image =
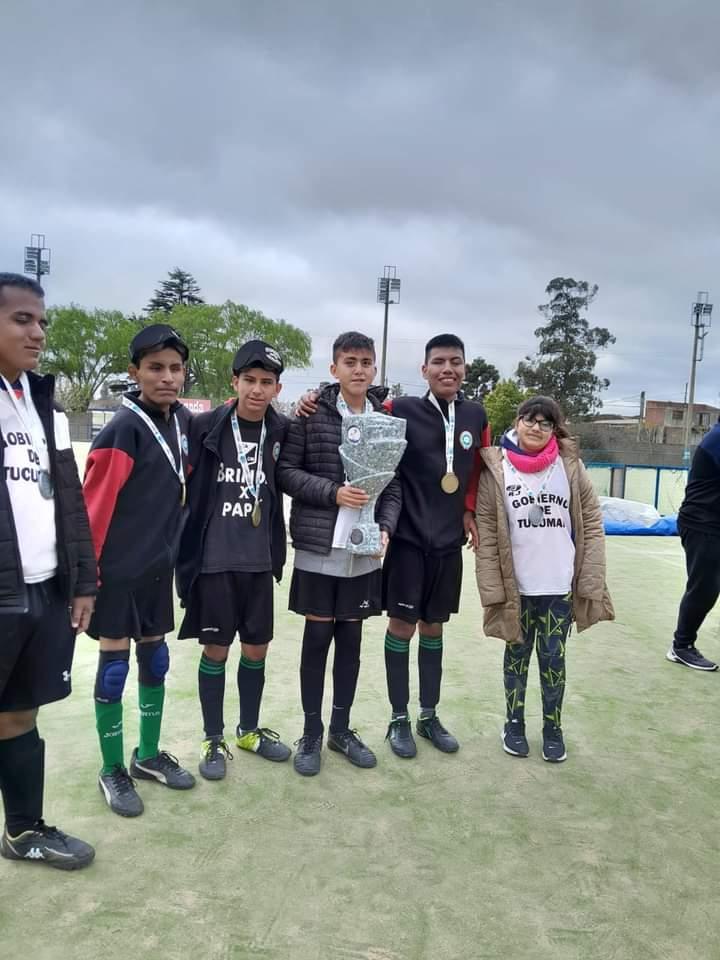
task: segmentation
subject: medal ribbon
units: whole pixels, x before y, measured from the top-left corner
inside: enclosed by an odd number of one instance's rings
[[[445,416],[435,395],[430,392],[429,396],[429,400],[438,411],[442,418],[445,431],[445,445],[446,467],[446,473],[453,474],[454,456],[455,414],[455,401],[453,400],[448,403],[448,417]]]
[[[186,481],[183,467],[181,433],[179,422],[177,414],[173,415],[180,460],[179,467],[176,463],[172,450],[154,422],[137,404],[125,396],[122,401],[122,406],[130,410],[142,420],[162,449],[181,485],[182,489],[181,503],[185,503],[185,487]]]
[[[32,441],[33,450],[37,458],[40,470],[49,472],[49,452],[42,442],[46,439],[42,424],[32,402],[29,382],[26,373],[22,372],[20,378],[20,382],[22,387],[24,403],[19,400],[12,385],[3,376],[1,378],[23,428],[30,437]]]
[[[254,499],[256,508],[259,502],[260,482],[262,471],[264,444],[266,436],[266,428],[265,419],[263,418],[259,442],[255,477],[256,483],[252,484],[252,475],[243,446],[242,436],[236,414],[232,413],[231,422],[234,440],[237,452],[237,459],[241,466],[243,476],[243,480]]]

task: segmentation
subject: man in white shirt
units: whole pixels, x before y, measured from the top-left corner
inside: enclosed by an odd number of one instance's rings
[[[63,870],[75,870],[93,862],[93,847],[44,822],[43,817],[44,744],[35,725],[39,706],[65,698],[70,692],[70,677],[76,632],[86,629],[92,610],[97,578],[96,563],[79,478],[70,442],[68,420],[54,404],[54,377],[34,374],[45,342],[46,319],[42,286],[18,274],[0,273],[0,788],[6,822],[0,841],[0,853],[5,859],[44,863]]]

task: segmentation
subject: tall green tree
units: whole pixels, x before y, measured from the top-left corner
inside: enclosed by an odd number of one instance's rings
[[[517,410],[519,406],[527,396],[527,392],[521,389],[517,382],[512,379],[506,379],[498,382],[491,392],[487,394],[483,401],[494,438],[500,436],[510,427],[517,417]]]
[[[192,275],[178,267],[168,273],[168,279],[162,281],[145,309],[148,314],[159,313],[169,314],[177,305],[196,305],[204,303],[199,286]]]
[[[471,363],[466,365],[466,375],[462,387],[462,391],[465,397],[472,400],[481,401],[497,384],[500,379],[500,374],[496,367],[481,357],[476,357]]]
[[[537,307],[548,322],[534,331],[539,343],[535,357],[528,356],[519,364],[516,375],[522,385],[534,393],[550,396],[560,403],[568,419],[580,419],[590,416],[601,407],[600,393],[609,386],[609,379],[596,377],[597,351],[615,343],[615,338],[607,328],[591,327],[584,316],[598,292],[598,286],[568,278],[556,277],[546,287],[548,302]]]
[[[46,347],[42,359],[42,370],[58,376],[59,397],[69,413],[86,411],[91,400],[111,376],[125,372],[129,364],[128,345],[138,328],[135,323],[118,311],[97,309],[87,310],[73,304],[67,305],[48,308],[48,326]]]
[[[273,345],[281,355],[286,369],[291,367],[300,368],[310,366],[312,343],[309,334],[283,320],[273,320],[257,310],[229,301],[222,305],[203,304],[190,306],[184,305],[176,306],[166,319],[181,333],[190,350],[187,390],[191,395],[206,397],[217,402],[229,396],[232,361],[239,346],[251,339],[261,339]]]

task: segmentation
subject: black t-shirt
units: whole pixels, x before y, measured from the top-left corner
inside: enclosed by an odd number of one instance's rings
[[[264,470],[260,476],[261,523],[257,528],[252,525],[251,516],[255,500],[243,479],[243,469],[239,462],[230,418],[222,431],[220,447],[222,459],[218,471],[214,505],[205,538],[201,573],[215,573],[229,571],[262,572],[272,570],[270,539],[270,499],[265,482]],[[259,445],[262,424],[258,421],[248,421],[238,418],[242,442],[251,476],[252,487],[256,485]]]

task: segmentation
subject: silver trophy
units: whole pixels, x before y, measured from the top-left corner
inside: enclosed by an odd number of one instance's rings
[[[342,429],[342,443],[339,450],[349,484],[365,491],[370,498],[349,533],[346,549],[353,554],[371,556],[382,553],[380,530],[374,519],[376,502],[379,496],[392,479],[407,444],[405,438],[406,420],[379,413],[370,413],[362,415],[348,415],[343,418]]]

